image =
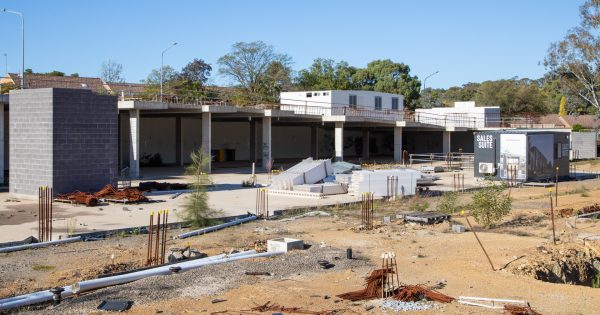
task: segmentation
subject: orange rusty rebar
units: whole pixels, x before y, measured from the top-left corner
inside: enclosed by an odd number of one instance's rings
[[[157,216],[156,238],[155,250],[154,255],[154,264],[157,264],[158,262],[159,243],[160,241],[160,231],[161,225],[160,227],[161,210],[159,210]]]
[[[148,229],[148,234],[149,236],[148,241],[147,260],[147,265],[150,265],[151,263],[152,255],[153,227],[154,221],[153,223],[153,218],[154,212],[151,212],[150,215],[150,221]]]

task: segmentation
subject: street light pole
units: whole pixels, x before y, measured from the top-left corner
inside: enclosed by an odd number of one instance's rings
[[[426,87],[426,83],[427,79],[439,73],[439,71],[435,71],[435,72],[425,77],[424,81],[423,82],[423,89],[424,91]]]
[[[2,12],[14,14],[19,16],[21,21],[21,77],[20,88],[23,89],[24,87],[24,68],[25,70],[24,61],[25,52],[24,35],[24,18],[22,13],[20,12],[8,10],[5,7],[2,11]]]
[[[160,98],[161,104],[163,101],[163,84],[164,60],[164,56],[165,52],[176,45],[177,45],[177,42],[174,42],[174,43],[162,51],[161,55],[161,59],[160,78]]]

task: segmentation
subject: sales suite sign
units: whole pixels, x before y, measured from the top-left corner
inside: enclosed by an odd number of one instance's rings
[[[494,149],[494,145],[493,136],[490,134],[479,134],[476,136],[477,148],[482,149]]]

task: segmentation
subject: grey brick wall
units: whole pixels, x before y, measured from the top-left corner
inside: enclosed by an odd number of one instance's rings
[[[595,159],[597,154],[596,137],[596,132],[571,132],[571,139],[572,159]]]
[[[78,190],[83,191],[95,191],[109,183],[114,183],[117,175],[118,149],[118,117],[117,98],[112,96],[98,95],[90,91],[77,89],[35,89],[31,90],[11,90],[10,127],[10,192],[15,194],[36,195],[38,187],[46,185],[54,187],[56,194]]]

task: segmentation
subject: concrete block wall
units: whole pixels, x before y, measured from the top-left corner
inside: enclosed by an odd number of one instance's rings
[[[87,90],[73,89],[34,89],[11,91],[10,141],[10,193],[22,195],[37,195],[38,186],[52,186],[57,194],[76,190],[87,191],[94,191],[116,180],[118,164],[118,117],[117,98],[113,96],[99,95]]]

